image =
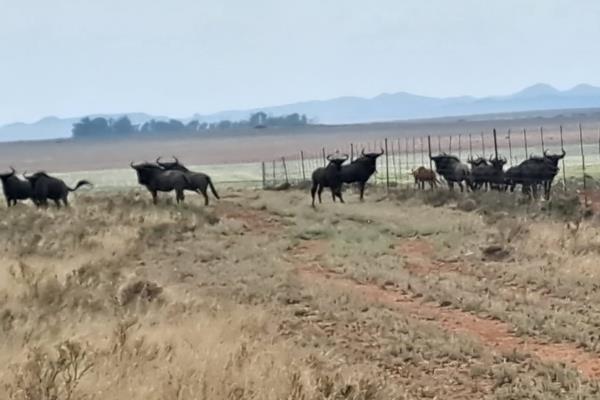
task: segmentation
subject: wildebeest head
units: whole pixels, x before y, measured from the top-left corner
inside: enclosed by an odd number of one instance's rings
[[[130,164],[131,168],[135,170],[137,174],[138,179],[138,183],[142,185],[146,185],[150,183],[151,179],[159,173],[166,170],[159,165],[147,162],[136,164],[132,162]]]
[[[478,167],[482,165],[489,165],[488,160],[487,160],[483,157],[478,156],[477,158],[473,159],[474,158],[470,158],[466,161],[473,167]]]
[[[161,157],[156,158],[156,163],[163,168],[167,170],[177,170],[185,172],[189,172],[188,168],[181,164],[177,158],[178,157],[172,156],[174,160],[173,162],[162,162],[160,161]]]
[[[16,171],[15,170],[12,166],[10,167],[11,171],[12,172],[0,174],[0,180],[4,181],[3,182],[9,178],[15,176]]]
[[[328,159],[329,163],[335,165],[337,169],[340,169],[342,165],[349,157],[347,154],[342,154],[336,153],[335,155],[331,154],[327,156],[327,161]]]
[[[507,159],[503,157],[499,158],[492,158],[490,155],[490,158],[489,163],[490,161],[492,167],[497,170],[503,170],[504,165],[507,163]]]
[[[561,153],[562,154],[549,154],[547,150],[544,151],[544,159],[548,160],[554,166],[558,166],[558,161],[564,158],[566,154],[565,150],[563,149]]]

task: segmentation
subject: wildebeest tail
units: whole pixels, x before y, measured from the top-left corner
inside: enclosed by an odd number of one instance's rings
[[[219,195],[218,195],[210,177],[207,177],[208,183],[213,194],[217,199],[220,199]]]
[[[73,192],[77,190],[82,186],[86,185],[93,186],[92,183],[86,180],[82,180],[78,181],[74,189],[67,186],[67,189],[71,192]]]

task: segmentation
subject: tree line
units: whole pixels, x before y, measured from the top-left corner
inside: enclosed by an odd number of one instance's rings
[[[116,119],[100,117],[93,118],[85,117],[78,122],[73,124],[72,133],[73,138],[94,138],[119,137],[139,135],[185,133],[193,134],[211,131],[244,128],[257,128],[303,126],[309,124],[306,115],[295,113],[279,116],[270,116],[263,112],[258,112],[250,115],[249,119],[237,121],[225,120],[210,123],[197,120],[192,120],[186,123],[176,119],[162,120],[151,120],[141,124],[133,124],[126,115]]]

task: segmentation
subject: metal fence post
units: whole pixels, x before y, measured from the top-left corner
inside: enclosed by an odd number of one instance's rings
[[[326,160],[326,151],[324,146],[322,149],[323,166],[326,166],[327,165]]]
[[[484,133],[482,130],[481,135],[481,143],[483,156],[484,158],[486,157],[485,150],[485,146]]]
[[[261,164],[262,166],[262,179],[263,191],[266,187],[266,168],[264,160]]]
[[[431,138],[429,134],[428,137],[428,146],[429,164],[431,170],[433,168],[432,163],[432,158],[431,160],[432,155],[431,148]]]
[[[472,137],[471,133],[468,134],[469,140],[469,158],[472,158]]]
[[[495,127],[493,130],[494,149],[495,154],[495,158],[496,160],[498,159],[498,155],[497,138],[497,133]]]
[[[512,154],[511,133],[511,130],[509,127],[507,137],[508,141],[509,149],[510,167],[511,166],[513,165]]]
[[[285,180],[286,184],[289,184],[289,180],[288,176],[287,167],[285,159],[285,157],[282,157],[282,163],[284,172]]]
[[[525,155],[525,159],[527,159],[529,155],[528,152],[527,132],[525,128],[523,130],[524,141]]]
[[[301,165],[302,177],[304,183],[306,180],[305,168],[304,159],[304,152],[302,151],[300,152],[301,158]]]
[[[386,186],[389,191],[390,182],[389,179],[389,165],[388,146],[388,138],[385,138],[384,140],[385,152],[385,157],[386,177]]]
[[[544,138],[543,128],[544,127],[540,126],[540,135],[542,151],[542,155],[545,151],[545,147]]]

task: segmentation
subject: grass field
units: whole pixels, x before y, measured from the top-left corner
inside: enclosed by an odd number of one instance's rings
[[[576,199],[559,197],[542,205],[523,204],[518,197],[484,193],[462,196],[441,191],[424,193],[369,191],[365,204],[348,192],[346,205],[333,204],[326,195],[323,204],[312,210],[306,191],[223,190],[222,199],[205,208],[198,197],[188,196],[183,207],[164,200],[154,208],[147,193],[137,190],[75,194],[71,210],[37,210],[28,205],[0,209],[2,252],[0,256],[0,354],[4,368],[0,369],[0,386],[9,400],[42,399],[423,399],[585,399],[599,396],[600,307],[597,262],[600,249],[600,233],[596,217],[583,218]]]

